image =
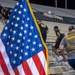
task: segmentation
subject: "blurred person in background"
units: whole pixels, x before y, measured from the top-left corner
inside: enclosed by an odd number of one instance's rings
[[[41,31],[44,42],[46,43],[47,34],[49,33],[49,28],[48,30],[47,24],[46,26],[43,22],[42,24],[42,20],[39,20],[38,23],[40,30]]]
[[[54,49],[54,53],[58,56],[58,62],[62,61],[62,59],[65,63],[65,66],[67,64],[67,60],[65,55],[63,54],[65,53],[61,54],[61,50],[60,52],[58,51],[59,49],[60,51],[59,46],[61,42],[61,40],[66,36],[62,33],[61,33],[58,26],[54,26],[54,30],[57,37],[55,43]]]

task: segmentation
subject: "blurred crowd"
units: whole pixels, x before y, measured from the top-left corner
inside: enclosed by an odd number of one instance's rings
[[[5,7],[0,4],[0,18],[2,21],[2,22],[6,23],[12,11],[12,8],[6,7]]]

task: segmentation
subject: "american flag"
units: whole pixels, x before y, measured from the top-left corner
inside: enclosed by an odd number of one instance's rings
[[[46,75],[47,73],[47,56],[46,52],[47,48],[45,44],[42,39],[38,25],[36,21],[36,19],[32,11],[30,4],[28,0],[18,0],[18,1],[13,9],[9,19],[7,22],[7,23],[4,28],[1,34],[0,43],[0,73],[3,73],[0,75],[4,74],[2,75]]]

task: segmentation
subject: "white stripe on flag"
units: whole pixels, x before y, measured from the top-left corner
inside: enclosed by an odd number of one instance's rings
[[[10,74],[11,75],[15,75],[15,74],[10,64],[8,56],[5,50],[5,47],[2,42],[0,38],[0,42],[1,48],[0,46],[1,53],[3,57],[5,63],[6,63],[8,70]]]
[[[26,75],[23,69],[22,65],[20,65],[17,67],[20,75]]]
[[[3,71],[0,65],[0,75],[4,75]]]
[[[1,37],[0,40],[0,51],[3,53],[5,50],[5,48],[1,40]]]
[[[31,58],[27,60],[27,62],[31,71],[33,75],[39,75],[39,73],[34,62],[32,58]]]
[[[46,74],[46,59],[44,54],[42,50],[39,54],[38,52],[38,57],[39,57],[43,67]]]

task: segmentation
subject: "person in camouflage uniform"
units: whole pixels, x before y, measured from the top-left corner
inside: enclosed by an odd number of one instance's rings
[[[64,50],[65,47],[67,52],[68,57],[68,61],[71,67],[75,70],[75,30],[74,26],[71,26],[67,29],[69,29],[69,32],[67,36],[63,38],[60,44],[59,48],[61,51],[62,54]]]

